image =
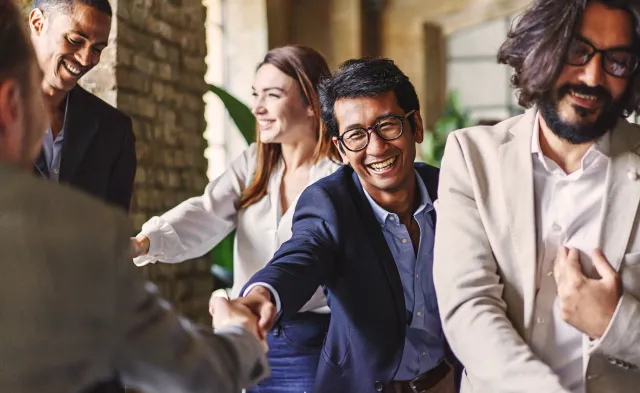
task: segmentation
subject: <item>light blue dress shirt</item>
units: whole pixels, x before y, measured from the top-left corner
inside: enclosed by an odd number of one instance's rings
[[[414,217],[420,227],[420,242],[417,254],[415,253],[409,233],[396,214],[388,212],[377,204],[365,190],[365,194],[381,227],[387,243],[398,269],[403,288],[406,310],[408,317],[406,335],[402,359],[394,380],[401,381],[410,380],[438,365],[445,357],[444,347],[445,339],[442,331],[432,274],[433,267],[434,225],[429,213],[434,208],[422,179],[416,172],[416,180],[420,195],[420,204],[414,213]]]
[[[68,105],[69,93],[65,100],[65,115],[62,129],[54,140],[51,127],[46,131],[43,143],[43,149],[50,180],[58,181],[59,177],[61,158],[66,122]]]

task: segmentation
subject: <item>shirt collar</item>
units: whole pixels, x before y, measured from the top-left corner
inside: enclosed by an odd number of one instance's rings
[[[57,141],[62,141],[64,137],[65,128],[66,128],[68,109],[69,99],[71,92],[68,92],[65,98],[65,107],[64,111],[65,113],[63,121],[63,125],[61,129],[56,138]],[[48,133],[51,137],[52,140],[52,130],[50,125],[48,128]]]
[[[596,141],[586,152],[581,161],[581,168],[585,169],[598,160],[598,158],[606,158],[610,156],[611,132],[609,131]],[[552,172],[552,170],[549,165],[549,159],[542,153],[540,145],[540,113],[537,112],[533,127],[531,147],[531,153],[540,161],[547,171]]]
[[[370,195],[363,186],[364,193],[369,203],[378,222],[383,225],[390,219],[398,225],[400,225],[399,218],[396,213],[390,213],[376,203],[374,199]],[[414,213],[414,217],[418,216],[419,214],[431,211],[433,208],[432,202],[429,196],[424,183],[422,179],[414,169],[417,184],[420,192],[420,204]]]

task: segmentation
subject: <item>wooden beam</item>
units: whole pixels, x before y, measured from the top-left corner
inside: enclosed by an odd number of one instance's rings
[[[384,4],[381,0],[361,0],[361,56],[368,57],[380,56],[382,51],[381,46],[382,38],[381,29],[383,21],[382,19],[382,15]]]
[[[463,30],[491,20],[511,15],[524,10],[529,4],[531,0],[483,0],[485,1],[472,2],[458,12],[441,15],[429,21],[440,24],[443,30],[443,34],[447,36]]]
[[[431,130],[444,111],[446,96],[446,47],[445,38],[441,26],[430,23],[425,23],[423,27],[423,32],[424,74],[423,79],[424,83],[421,106],[421,110],[425,127]]]
[[[270,49],[292,43],[292,6],[292,0],[266,0],[267,25],[268,31],[268,48]]]

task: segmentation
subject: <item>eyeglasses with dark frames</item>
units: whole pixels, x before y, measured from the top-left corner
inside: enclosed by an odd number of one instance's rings
[[[363,150],[368,146],[370,139],[370,135],[373,130],[381,139],[388,141],[397,139],[403,134],[404,128],[404,121],[416,111],[412,110],[403,116],[389,116],[382,119],[372,126],[367,128],[354,128],[347,131],[337,138],[340,143],[349,150],[353,152],[357,152]]]
[[[573,66],[583,66],[589,63],[596,54],[601,54],[601,65],[604,71],[608,74],[618,78],[628,78],[636,72],[639,64],[639,56],[635,53],[631,47],[619,47],[602,50],[597,48],[590,42],[586,39],[578,36],[571,43],[568,51],[566,63]]]

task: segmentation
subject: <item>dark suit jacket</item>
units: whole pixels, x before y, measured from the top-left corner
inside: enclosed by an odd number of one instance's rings
[[[77,86],[70,91],[60,167],[59,182],[69,184],[111,204],[118,206],[129,212],[137,163],[135,151],[135,141],[130,118],[92,94]],[[43,152],[36,162],[36,172],[44,176],[49,177]]]
[[[404,345],[407,320],[402,284],[394,259],[357,176],[351,167],[345,166],[336,172],[308,187],[301,195],[294,214],[291,239],[283,244],[266,267],[251,278],[247,286],[259,282],[271,284],[281,298],[281,319],[295,314],[321,285],[325,286],[331,313],[331,322],[322,352],[313,393],[361,393],[376,392],[382,385],[391,381],[400,364]],[[424,164],[416,164],[416,170],[422,178],[433,201],[437,198],[438,169]]]

